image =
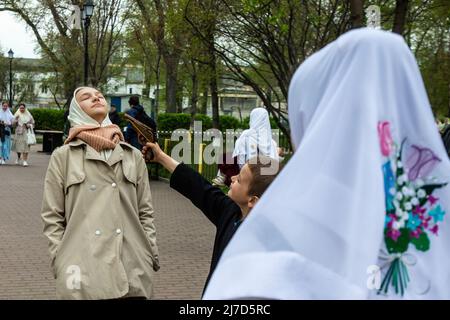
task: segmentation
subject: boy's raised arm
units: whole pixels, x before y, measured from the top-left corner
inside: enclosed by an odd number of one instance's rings
[[[154,155],[153,162],[161,163],[172,175],[170,181],[170,186],[182,194],[187,198],[208,217],[209,220],[217,226],[225,210],[235,204],[238,211],[239,209],[235,203],[218,188],[213,186],[197,172],[188,166],[182,163],[181,164],[163,152],[157,144],[147,143],[143,150],[144,157],[146,156],[149,149],[151,149]]]

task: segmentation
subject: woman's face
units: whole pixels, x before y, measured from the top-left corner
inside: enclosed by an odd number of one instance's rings
[[[101,92],[93,88],[86,87],[79,90],[76,94],[76,100],[80,106],[83,111],[89,116],[101,124],[101,123],[105,118],[107,114],[107,104],[105,99]]]
[[[22,105],[20,105],[19,108],[20,112],[23,113],[25,112],[25,107]]]

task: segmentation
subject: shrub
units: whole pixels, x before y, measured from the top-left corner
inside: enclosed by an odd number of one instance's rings
[[[157,124],[159,132],[160,131],[173,131],[177,129],[189,129],[190,127],[191,119],[191,115],[189,114],[175,113],[163,113],[158,115],[158,119]]]
[[[209,116],[202,114],[196,114],[194,118],[197,121],[202,121],[202,129],[203,131],[212,128],[212,120]]]
[[[236,129],[241,128],[241,124],[239,120],[236,118],[232,116],[224,115],[220,116],[219,117],[219,128],[222,132],[226,132],[227,129]]]
[[[36,129],[41,130],[53,130],[62,131],[64,127],[64,110],[54,109],[46,109],[41,108],[37,109],[29,109],[29,110],[33,117],[35,121],[35,125]]]

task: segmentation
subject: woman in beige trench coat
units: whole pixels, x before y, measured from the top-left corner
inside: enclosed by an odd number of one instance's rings
[[[110,299],[132,297],[150,298],[152,294],[153,272],[159,269],[158,255],[151,197],[147,169],[140,151],[123,142],[123,136],[119,128],[109,121],[106,102],[102,94],[94,88],[82,87],[75,90],[70,107],[69,119],[72,127],[64,146],[60,147],[52,154],[46,176],[42,208],[42,217],[44,224],[44,234],[49,240],[49,247],[52,268],[55,276],[58,297],[64,299]]]

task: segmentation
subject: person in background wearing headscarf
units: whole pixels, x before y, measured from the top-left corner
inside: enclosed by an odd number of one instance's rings
[[[11,129],[14,117],[10,110],[7,102],[3,102],[0,111],[0,130],[2,131],[0,145],[1,146],[0,151],[0,165],[5,164],[7,160],[9,160],[10,153],[11,147]]]
[[[227,185],[228,187],[231,183],[231,177],[238,174],[240,170],[249,159],[257,157],[259,155],[268,157],[280,161],[276,142],[272,138],[272,132],[268,113],[266,109],[262,108],[254,108],[250,114],[250,128],[243,131],[239,138],[236,141],[234,150],[230,158],[229,154],[224,154],[223,160],[223,164],[219,164],[219,170],[216,178],[212,180],[213,185],[220,186]]]
[[[205,299],[267,298],[274,299],[450,299],[450,219],[446,213],[450,208],[450,163],[436,127],[417,62],[402,37],[393,33],[363,28],[350,31],[308,58],[293,75],[289,90],[289,116],[292,139],[296,152],[266,192],[269,196],[262,198],[226,248],[205,292]]]
[[[159,270],[159,261],[153,210],[147,168],[139,150],[125,143],[120,128],[109,121],[107,103],[100,91],[90,87],[80,87],[74,91],[68,118],[71,124],[69,135],[63,146],[55,150],[52,154],[45,179],[44,191],[41,214],[44,224],[44,234],[48,238],[52,269],[55,277],[58,297],[64,299],[105,299],[128,298],[148,298],[152,297],[154,271]]]
[[[25,103],[20,103],[19,108],[14,115],[13,125],[15,126],[15,134],[14,138],[13,149],[17,154],[16,164],[20,164],[21,159],[23,162],[24,167],[28,166],[28,154],[30,150],[27,139],[27,132],[29,128],[33,128],[35,123],[33,118],[30,112],[26,108]]]

